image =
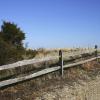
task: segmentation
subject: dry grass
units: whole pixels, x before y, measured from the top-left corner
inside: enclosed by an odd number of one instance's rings
[[[63,80],[61,77],[59,71],[57,72],[53,72],[53,73],[42,76],[28,82],[22,83],[12,87],[7,88],[3,90],[0,90],[0,100],[17,100],[16,98],[22,98],[18,100],[34,100],[36,97],[40,96],[41,98],[42,92],[40,91],[44,91],[44,92],[48,91],[52,91],[54,87],[63,87],[62,85],[68,84],[66,85],[71,86],[75,85],[74,84],[74,82],[78,82],[78,78],[79,79],[86,81],[94,78],[98,73],[98,72],[100,69],[98,66],[100,66],[99,63],[98,63],[94,61],[94,62],[91,63],[91,62],[84,64],[81,66],[74,67],[64,71],[64,75]],[[50,61],[48,62],[44,62],[27,66],[22,67],[20,68],[7,71],[7,73],[3,71],[1,73],[0,71],[0,75],[4,75],[4,77],[11,75],[16,75],[14,76],[24,73],[24,74],[26,73],[35,72],[33,71],[41,70],[41,68],[46,68],[51,66],[52,65],[56,65],[57,63],[57,61]],[[49,56],[54,56],[59,54],[59,49],[54,49],[56,50],[45,50],[39,51],[36,57],[37,58],[41,58]],[[63,51],[67,53],[79,50],[79,49],[62,49]],[[84,50],[83,48],[82,50]]]
[[[58,56],[59,54],[59,50],[62,50],[64,54],[67,53],[65,54],[72,53],[80,51],[83,52],[87,50],[92,50],[92,48],[62,48],[48,49],[41,48],[36,50],[37,52],[36,56],[34,57],[36,58],[40,58],[47,57],[51,56],[49,57],[54,56]]]
[[[55,99],[49,99],[52,100],[56,100],[58,97],[58,100],[62,100],[62,95],[60,98],[61,93],[56,91],[56,90],[55,89],[59,88],[59,91],[61,91],[66,84],[68,87],[72,87],[74,88],[75,83],[82,84],[78,81],[81,80],[86,82],[94,79],[95,79],[95,77],[99,74],[98,72],[100,71],[100,64],[95,61],[91,62],[90,62],[81,66],[79,66],[71,68],[64,70],[64,76],[62,79],[58,70],[58,72],[54,72],[50,74],[44,75],[33,80],[28,81],[14,86],[12,87],[7,88],[2,90],[0,90],[0,100],[18,100],[16,99],[20,98],[20,100],[33,100],[37,98],[37,97],[42,98],[38,100],[41,100],[43,98],[43,94],[46,93],[54,93],[56,92],[52,92],[55,91],[58,93],[58,96],[55,96]],[[48,94],[44,94],[45,98],[44,100],[50,100],[48,99],[51,95],[52,98],[53,94],[50,94],[49,97],[45,95],[47,95]],[[63,96],[68,95],[66,93],[65,95],[63,91]],[[86,100],[84,99],[79,99],[81,100]],[[80,92],[82,91],[80,90],[79,90]],[[71,96],[73,97],[72,94]],[[67,99],[70,100],[72,99]],[[78,99],[74,99],[77,100],[78,100]],[[78,89],[77,90],[78,92]]]

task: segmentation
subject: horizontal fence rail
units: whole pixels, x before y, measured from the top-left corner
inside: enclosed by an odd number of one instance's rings
[[[4,65],[0,66],[0,70],[2,70],[14,68],[21,66],[32,64],[41,62],[46,61],[54,60],[59,59],[59,56],[53,56],[51,57],[47,57],[40,59],[33,59],[20,61],[17,62],[12,64]],[[63,56],[63,58],[67,58],[67,59],[71,57],[72,56],[78,56],[76,55],[80,56],[78,55],[82,56],[81,55],[86,53],[90,54],[94,52],[96,50],[90,50],[92,51],[87,51],[83,53],[79,52],[78,52],[74,54],[71,53]]]
[[[0,82],[0,88],[8,85],[20,82],[34,78],[45,74],[49,74],[48,73],[56,71],[60,69],[60,66],[51,68],[44,69],[42,70],[37,72],[30,75],[17,78],[7,80],[3,81]],[[63,66],[63,68],[66,68],[75,66],[83,64],[87,62],[89,62],[100,58],[100,55],[99,57],[95,57],[87,60],[81,61],[76,63],[70,64]]]
[[[49,68],[48,68],[41,71],[39,71],[30,75],[17,78],[13,79],[11,79],[0,82],[0,87],[6,86],[12,84],[24,81],[30,79],[43,75],[48,73],[56,71],[60,69],[60,66],[57,67]]]
[[[74,63],[66,65],[63,67],[66,68],[71,67],[83,64],[87,62],[89,62],[100,58],[100,57],[96,57],[86,60]]]
[[[19,61],[15,63],[11,64],[5,65],[0,66],[0,71],[7,69],[15,68],[21,66],[32,64],[45,61],[53,60],[58,59],[59,63],[60,63],[59,66],[55,67],[54,67],[43,69],[40,71],[35,72],[29,75],[21,76],[16,78],[4,80],[2,81],[0,81],[0,88],[13,84],[21,82],[35,78],[40,76],[43,75],[56,71],[60,70],[62,76],[63,78],[63,70],[67,68],[72,67],[86,63],[97,59],[100,59],[100,56],[98,56],[97,51],[97,49],[92,49],[94,50],[83,52],[78,52],[73,54],[65,55],[64,53],[64,56],[62,51],[59,52],[59,56],[48,57],[41,59],[34,59]],[[91,53],[95,53],[95,57],[93,57],[89,59],[73,63],[65,65],[63,65],[63,58],[67,58],[65,57],[70,58],[71,56],[75,56],[80,55],[80,56],[84,54],[93,54]]]

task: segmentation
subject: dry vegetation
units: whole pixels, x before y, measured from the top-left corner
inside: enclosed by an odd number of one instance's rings
[[[48,61],[38,62],[40,63],[35,63],[33,64],[20,67],[6,70],[0,71],[0,80],[6,79],[9,78],[13,78],[19,75],[19,76],[22,75],[27,74],[25,73],[29,74],[40,70],[45,68],[58,66],[59,64],[59,56],[58,58],[54,60],[54,59]],[[42,58],[43,59],[45,57],[49,57],[53,58],[54,56],[58,56],[59,54],[59,50],[61,49],[51,49],[49,50],[40,48],[40,49],[34,51],[37,53],[34,59],[38,59],[37,60]],[[70,60],[75,62],[76,60],[75,61],[76,57],[79,61],[80,57],[80,56],[71,57],[73,56],[75,52],[79,53],[80,51],[83,52],[89,49],[75,48],[77,49],[64,49],[66,48],[62,49],[64,57],[65,55],[66,57],[64,59],[64,64],[68,63]],[[71,54],[69,58],[68,60],[67,58],[69,54]]]
[[[97,81],[98,81],[97,86],[100,86],[100,81],[96,79],[100,74],[100,64],[95,61],[92,62],[90,62],[83,65],[67,69],[64,72],[64,76],[62,79],[58,70],[58,72],[54,72],[50,74],[45,75],[35,79],[18,84],[14,86],[3,89],[0,90],[0,100],[100,100],[98,99],[93,99],[91,98],[92,92],[95,93],[97,93],[92,88],[92,86],[97,89],[100,87],[97,88],[96,85],[95,85]],[[92,84],[94,82],[95,84]],[[97,94],[93,95],[95,96]],[[100,92],[98,93],[99,94],[100,94]],[[89,97],[88,95],[89,93]],[[90,97],[91,99],[89,99]]]
[[[78,52],[83,53],[85,51],[90,51],[94,49],[92,48],[62,48],[48,49],[40,48],[35,50],[38,52],[36,53],[35,58],[41,58],[45,57],[58,56],[59,54],[59,50],[62,50],[65,55],[66,53],[66,55],[70,53],[73,54],[76,52],[80,53]]]
[[[29,81],[27,81],[23,83],[18,84],[13,86],[0,89],[0,100],[35,100],[66,100],[66,97],[67,99],[68,100],[79,100],[77,99],[68,99],[66,96],[70,94],[70,98],[72,98],[74,96],[72,95],[75,91],[71,94],[72,88],[69,87],[73,87],[74,89],[74,85],[77,83],[78,84],[83,84],[80,82],[87,82],[92,80],[96,78],[100,73],[99,74],[100,68],[100,64],[95,61],[94,61],[81,65],[83,66],[72,67],[74,68],[69,68],[64,71],[64,76],[62,79],[59,71],[55,72],[45,75],[42,76]],[[58,60],[51,60],[47,62],[42,62],[31,65],[20,67],[13,69],[8,70],[0,71],[0,80],[4,80],[10,77],[13,78],[17,76],[22,76],[27,73],[27,75],[42,69],[49,67],[56,66],[60,63],[57,62],[60,60],[56,59]],[[36,59],[39,58],[54,56],[58,56],[59,52],[59,49],[48,50],[44,49],[39,49],[36,56],[35,57]],[[82,49],[76,48],[78,49],[62,49],[63,52],[67,54],[66,55],[70,53],[73,55],[75,51],[81,52],[79,51],[83,52],[89,49]],[[73,62],[80,61],[78,60],[83,60],[83,58],[76,60],[74,59],[77,57],[73,58],[71,56],[71,59],[73,59]],[[66,86],[67,89],[68,88],[69,88],[68,91],[62,94],[61,90],[62,92]],[[64,65],[65,64],[69,63],[69,61],[64,61]],[[81,100],[90,100],[88,99],[78,99]],[[61,99],[64,97],[65,96],[65,99]],[[84,95],[84,92],[83,93]]]

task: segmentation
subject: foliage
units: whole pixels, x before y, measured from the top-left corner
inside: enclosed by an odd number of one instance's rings
[[[27,49],[29,50],[24,51],[26,52],[26,56],[30,59],[35,57],[38,52],[37,50]]]
[[[3,34],[3,39],[7,42],[13,45],[14,46],[22,46],[22,40],[26,39],[25,38],[25,33],[21,31],[22,30],[18,27],[17,26],[17,25],[13,23],[7,22],[4,21],[2,26],[1,27],[1,31]]]
[[[16,24],[9,22],[5,22],[4,20],[2,27],[1,25],[0,40],[0,65],[13,62],[14,61],[21,60],[22,58],[22,56],[25,50],[23,46],[23,43],[22,42],[25,38],[25,34],[19,27],[18,28]]]

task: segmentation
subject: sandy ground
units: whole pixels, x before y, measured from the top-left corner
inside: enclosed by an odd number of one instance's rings
[[[82,78],[76,78],[76,80],[73,79],[74,77],[71,79],[75,80],[72,82],[72,86],[69,82],[69,84],[66,82],[62,82],[58,85],[54,87],[51,87],[53,88],[49,91],[41,92],[41,96],[36,98],[36,100],[100,100],[100,65],[98,64],[95,65],[94,63],[95,68],[91,69],[93,70],[88,72],[90,73],[84,74],[83,74]],[[90,65],[86,65],[88,66],[92,66],[91,63]],[[82,75],[81,73],[80,76]]]
[[[66,83],[64,86],[60,87],[56,87],[51,91],[47,91],[42,93],[42,96],[36,98],[36,100],[100,100],[100,76],[97,76],[96,79],[92,80],[89,82],[84,82],[81,80],[79,80],[79,83],[74,83],[74,86],[68,86]]]

